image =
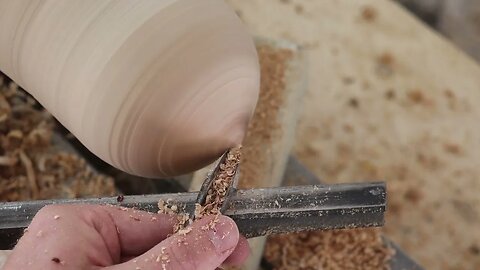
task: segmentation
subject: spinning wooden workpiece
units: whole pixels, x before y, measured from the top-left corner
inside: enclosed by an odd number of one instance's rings
[[[1,0],[0,5],[0,69],[35,97],[92,152],[111,164],[132,174],[151,177],[165,177],[193,171],[211,163],[227,149],[241,143],[258,96],[259,71],[256,53],[252,40],[231,8],[220,0],[99,1],[80,1],[53,2],[21,0],[17,1]]]

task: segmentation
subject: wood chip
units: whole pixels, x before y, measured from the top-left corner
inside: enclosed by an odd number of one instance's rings
[[[26,172],[28,183],[29,181],[31,192],[32,190],[32,195],[33,199],[38,197],[39,189],[37,184],[34,170],[31,161],[24,152],[25,151],[20,151],[19,154],[21,163],[22,163]]]
[[[368,22],[374,22],[377,17],[378,16],[377,11],[374,7],[370,6],[364,6],[361,11],[361,15],[364,20]]]
[[[190,227],[186,227],[188,228],[180,229],[178,232],[178,234],[185,236],[186,235],[190,232],[191,232],[192,228]]]
[[[185,213],[184,208],[185,207],[180,207],[171,203],[170,200],[165,201],[163,200],[159,200],[158,205],[159,210],[158,213],[171,215],[176,217],[176,221],[174,225],[173,232],[174,233],[176,233],[180,230],[184,228],[189,224],[191,219],[190,218],[189,214]]]

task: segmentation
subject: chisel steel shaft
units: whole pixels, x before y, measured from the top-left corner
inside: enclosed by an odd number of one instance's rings
[[[248,238],[278,233],[297,232],[307,230],[318,230],[380,226],[384,225],[384,214],[386,207],[386,188],[384,183],[359,183],[357,184],[317,185],[237,190],[229,199],[229,204],[224,214],[232,218],[237,223],[240,233]],[[116,197],[84,199],[69,199],[17,202],[0,203],[0,230],[7,229],[23,228],[27,227],[36,213],[44,206],[54,204],[108,204],[134,208],[151,212],[158,212],[158,200],[168,201],[189,213],[194,209],[197,193],[176,193],[152,195],[124,196],[120,201]]]

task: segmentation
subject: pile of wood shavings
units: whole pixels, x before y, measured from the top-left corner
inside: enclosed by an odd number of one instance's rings
[[[287,63],[293,56],[293,51],[288,49],[274,48],[268,45],[258,45],[257,50],[259,58],[261,73],[261,82],[258,103],[251,121],[243,144],[241,165],[242,171],[239,183],[239,187],[244,188],[251,188],[258,187],[257,179],[267,179],[270,177],[268,169],[271,165],[273,161],[270,154],[272,143],[282,135],[282,128],[279,122],[281,110],[285,102],[285,95],[284,95],[286,84],[285,79],[287,67]]]
[[[14,201],[38,199],[69,198],[96,196],[109,196],[115,193],[113,179],[92,172],[83,159],[73,154],[60,151],[52,144],[52,137],[54,125],[52,116],[41,108],[36,101],[24,92],[13,82],[5,83],[4,78],[0,74],[0,201]]]
[[[374,229],[354,230],[322,231],[305,233],[281,235],[269,237],[266,244],[265,257],[277,269],[388,269],[388,262],[394,251],[383,243],[380,230]],[[266,168],[272,163],[268,153],[273,142],[280,136],[282,131],[279,121],[282,107],[286,101],[284,95],[286,84],[285,79],[288,61],[293,56],[292,51],[285,49],[275,49],[267,45],[261,45],[257,47],[261,69],[261,86],[259,100],[244,143],[241,165],[242,171],[239,186],[243,188],[250,188],[259,185],[253,181],[268,177]]]
[[[158,213],[172,215],[172,216],[176,216],[176,221],[174,225],[173,232],[176,233],[184,234],[188,232],[186,228],[185,230],[186,225],[190,223],[191,221],[189,214],[185,213],[185,209],[184,208],[170,202],[172,201],[169,200],[165,201],[163,200],[159,200],[158,205],[159,210]]]
[[[241,147],[237,147],[231,149],[228,153],[226,158],[224,162],[219,165],[219,171],[215,176],[213,180],[212,187],[210,188],[206,197],[205,205],[203,207],[196,203],[195,210],[195,218],[200,218],[207,215],[219,215],[222,206],[230,186],[231,186],[239,164],[241,155]]]
[[[390,268],[388,263],[394,254],[394,250],[387,246],[385,244],[378,229],[358,229],[354,230],[339,230],[304,232],[300,233],[270,236],[267,243],[264,255],[268,262],[273,265],[274,269],[282,270],[305,269],[320,269],[324,270],[333,269],[358,270],[377,270],[381,269],[388,270]]]
[[[222,205],[225,200],[225,196],[227,195],[228,189],[232,183],[239,163],[240,164],[241,146],[230,149],[224,162],[219,165],[219,170],[214,179],[211,187],[206,198],[205,207],[198,204],[195,205],[195,218],[198,219],[205,216],[212,215],[218,216]],[[178,205],[172,204],[170,200],[165,201],[161,200],[158,203],[159,213],[172,215],[176,215],[177,221],[174,226],[174,233],[186,234],[191,230],[185,227],[192,222],[190,215],[185,212],[184,207],[179,207]],[[218,219],[214,218],[210,224],[204,229],[213,228]]]

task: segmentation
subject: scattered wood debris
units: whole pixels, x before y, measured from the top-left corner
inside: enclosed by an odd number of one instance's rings
[[[178,205],[172,204],[170,200],[165,201],[161,199],[158,203],[158,207],[159,209],[158,213],[172,215],[172,216],[176,216],[177,221],[176,222],[173,229],[173,233],[177,233],[178,232],[182,229],[186,227],[186,225],[190,224],[191,220],[189,214],[184,212],[184,207],[179,207]]]
[[[344,76],[342,79],[342,82],[346,85],[350,85],[354,83],[355,81],[356,80],[352,77],[348,76]]]
[[[254,114],[250,123],[242,149],[241,172],[239,182],[239,187],[244,188],[249,188],[258,187],[258,179],[265,177],[266,169],[271,166],[271,162],[273,162],[269,156],[269,146],[282,135],[282,130],[279,122],[281,110],[285,102],[285,91],[286,83],[285,79],[287,67],[287,63],[293,56],[293,50],[274,48],[268,45],[259,45],[257,48],[261,71],[261,80],[259,98]]]
[[[349,106],[353,108],[357,108],[359,107],[359,103],[358,99],[352,97],[352,99],[351,97],[348,101]]]
[[[296,4],[294,7],[295,13],[299,15],[303,14],[304,12],[304,7],[300,4]]]
[[[420,189],[416,187],[409,187],[406,191],[404,195],[405,199],[415,204],[417,204],[422,200],[424,196],[421,190],[422,189]]]
[[[391,100],[395,99],[396,95],[394,90],[392,89],[390,89],[385,92],[385,97],[387,100]]]
[[[421,90],[419,89],[413,89],[409,91],[408,90],[407,95],[408,99],[412,102],[418,104],[422,103],[425,101],[425,97]]]
[[[188,228],[181,229],[177,232],[181,235],[185,235],[184,236],[188,234],[190,231],[191,233],[192,228],[190,227],[186,227]]]
[[[218,214],[213,216],[215,217],[207,224],[203,226],[202,225],[202,230],[208,230],[215,229],[215,227],[219,220],[218,218]]]
[[[444,143],[443,147],[446,152],[452,154],[457,155],[461,153],[462,151],[461,146],[459,144],[451,143]]]
[[[241,147],[239,146],[230,150],[224,162],[219,165],[219,170],[215,176],[211,187],[206,198],[205,206],[203,207],[197,204],[195,207],[195,218],[199,218],[210,215],[219,215],[221,207],[224,201],[229,187],[232,183],[240,160],[240,153]],[[174,226],[174,233],[185,234],[189,232],[189,227],[185,228],[192,220],[188,213],[185,213],[184,208],[177,205],[173,204],[168,199],[166,202],[161,199],[158,203],[159,213],[174,215],[177,217],[177,221]]]
[[[136,221],[140,221],[140,218],[132,215],[128,216],[133,220]]]
[[[376,72],[380,77],[385,78],[390,77],[394,72],[395,59],[393,55],[389,52],[385,52],[378,56],[377,61]]]
[[[395,58],[394,57],[391,53],[387,52],[383,52],[378,58],[378,62],[383,65],[389,66],[393,66],[395,62]]]
[[[371,6],[364,6],[361,10],[361,15],[362,19],[363,19],[368,22],[372,22],[375,21],[378,16],[377,10]]]
[[[337,269],[388,269],[388,262],[394,251],[384,244],[380,230],[374,229],[366,229],[364,230],[343,230],[306,232],[295,234],[275,235],[268,238],[265,248],[264,257],[270,262],[274,269],[320,269],[324,270]],[[278,119],[285,101],[283,94],[285,87],[285,65],[293,53],[288,50],[278,51],[266,46],[258,48],[261,67],[262,80],[259,101],[242,149],[241,174],[239,185],[243,188],[255,187],[255,179],[261,179],[265,170],[270,161],[267,156],[264,145],[269,145],[280,135],[281,129]],[[360,107],[359,101],[354,98],[346,104],[355,108]],[[384,63],[393,64],[395,60],[383,59]],[[353,132],[353,127],[347,126],[346,131]],[[347,79],[344,83],[354,83]]]
[[[52,142],[52,138],[54,126],[53,118],[49,113],[42,109],[36,101],[23,91],[13,82],[6,83],[4,77],[0,74],[0,201],[14,201],[38,199],[71,198],[93,196],[111,196],[116,192],[112,178],[94,173],[87,165],[85,160],[74,154],[63,152],[55,148]]]
[[[157,262],[161,262],[162,270],[166,270],[167,269],[166,267],[169,262],[170,264],[170,259],[168,254],[166,251],[165,253],[166,249],[167,248],[163,247],[161,249],[161,254],[157,256],[156,261]]]

